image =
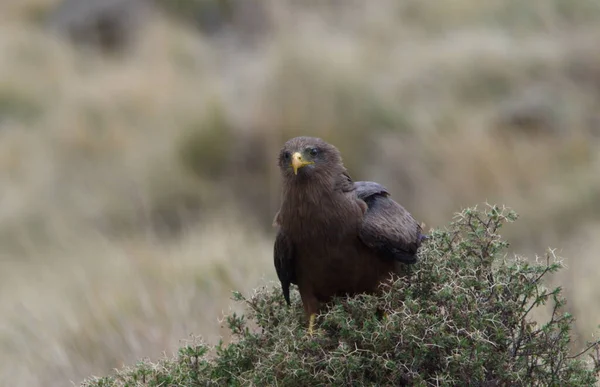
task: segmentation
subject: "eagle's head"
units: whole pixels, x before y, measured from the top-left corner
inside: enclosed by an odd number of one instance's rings
[[[278,164],[285,179],[300,180],[319,178],[333,177],[345,171],[340,153],[336,147],[319,138],[302,136],[290,139],[285,143],[280,152],[278,160]]]

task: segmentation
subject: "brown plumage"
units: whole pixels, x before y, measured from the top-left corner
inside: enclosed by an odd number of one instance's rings
[[[314,317],[322,303],[328,302],[332,297],[376,292],[381,284],[399,272],[399,263],[411,264],[417,262],[417,251],[423,238],[420,226],[404,208],[389,197],[389,192],[382,186],[373,182],[353,182],[343,165],[340,153],[334,146],[318,138],[306,137],[297,137],[286,142],[279,155],[279,164],[283,177],[282,203],[274,222],[278,229],[274,250],[274,262],[286,302],[290,304],[289,293],[290,283],[298,285],[305,313],[310,318],[309,333],[313,331]]]

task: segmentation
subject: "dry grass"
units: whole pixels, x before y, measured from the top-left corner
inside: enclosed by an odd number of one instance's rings
[[[171,351],[191,332],[212,341],[219,335],[219,312],[228,307],[229,290],[248,290],[275,275],[271,267],[271,236],[266,229],[277,207],[279,179],[274,161],[277,150],[289,136],[315,133],[339,145],[355,178],[376,179],[392,189],[396,198],[430,226],[442,225],[462,206],[487,201],[508,204],[521,214],[521,222],[506,231],[515,249],[529,253],[549,246],[561,248],[570,270],[559,281],[565,285],[582,334],[590,334],[599,320],[596,251],[600,203],[599,105],[600,61],[595,45],[600,37],[600,10],[594,1],[487,1],[459,0],[444,4],[414,1],[338,2],[269,2],[273,24],[257,46],[247,47],[233,35],[210,39],[160,14],[151,15],[135,45],[123,56],[105,57],[91,51],[77,49],[43,29],[38,20],[56,0],[8,0],[0,6],[0,385],[61,385],[141,358]]]

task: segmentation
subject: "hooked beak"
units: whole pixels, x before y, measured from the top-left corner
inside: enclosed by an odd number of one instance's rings
[[[305,166],[310,164],[314,164],[314,162],[304,161],[300,152],[295,152],[292,157],[292,159],[291,164],[294,171],[294,174],[297,175],[299,169]]]

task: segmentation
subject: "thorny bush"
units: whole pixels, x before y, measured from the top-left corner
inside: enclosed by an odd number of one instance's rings
[[[516,214],[505,208],[490,205],[484,212],[471,207],[457,214],[448,228],[433,231],[420,252],[420,262],[412,267],[379,296],[364,295],[334,300],[326,311],[317,318],[318,332],[312,337],[308,336],[298,294],[294,291],[292,308],[286,307],[279,286],[261,288],[248,298],[236,292],[233,298],[247,306],[247,315],[233,314],[225,318],[234,339],[230,344],[220,343],[214,347],[195,341],[181,348],[175,358],[153,363],[146,361],[109,377],[88,379],[83,386],[249,386],[386,385],[437,386],[441,385],[510,386],[589,386],[595,384],[600,369],[598,341],[588,343],[577,355],[570,352],[573,317],[562,310],[565,302],[560,288],[548,289],[541,283],[547,275],[561,269],[562,264],[551,251],[533,262],[517,256],[508,258],[505,253],[508,243],[501,238],[499,231],[504,224],[516,220]],[[547,304],[551,311],[551,318],[543,323],[533,322],[532,311]]]

